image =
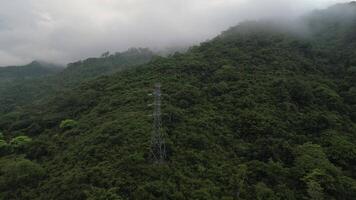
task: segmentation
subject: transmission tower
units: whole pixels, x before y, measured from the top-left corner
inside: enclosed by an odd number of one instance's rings
[[[151,138],[151,151],[152,157],[156,163],[162,163],[165,161],[166,157],[166,148],[164,138],[162,131],[161,109],[161,84],[157,83],[155,86],[154,92],[153,94],[154,98],[154,102],[153,104],[154,108],[153,117],[153,132]]]

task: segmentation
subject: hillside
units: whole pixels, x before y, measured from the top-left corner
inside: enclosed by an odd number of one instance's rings
[[[356,74],[355,45],[356,15],[343,16],[345,12],[356,11],[355,3],[337,5],[325,10],[315,12],[304,19],[309,34],[302,35],[287,27],[275,27],[274,23],[262,22],[247,22],[231,28],[212,40],[193,47],[185,53],[177,53],[166,58],[156,57],[147,63],[94,79],[80,78],[75,66],[82,66],[85,61],[68,67],[69,86],[59,94],[52,93],[44,98],[37,99],[35,104],[18,106],[0,116],[0,126],[4,135],[0,140],[0,199],[77,199],[104,199],[108,200],[127,199],[195,199],[199,200],[216,199],[354,199],[356,195]],[[162,164],[153,163],[150,157],[150,139],[152,132],[152,108],[148,106],[154,99],[147,94],[152,92],[154,83],[162,84],[162,118],[167,150],[167,160]],[[99,66],[94,58],[89,66]],[[329,14],[337,15],[332,20],[328,19]]]

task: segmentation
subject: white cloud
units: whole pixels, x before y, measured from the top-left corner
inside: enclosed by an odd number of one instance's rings
[[[271,17],[284,17],[289,16],[294,17],[315,8],[321,8],[340,1],[336,0],[217,0],[49,0],[1,0],[0,5],[0,65],[22,64],[36,59],[64,63],[91,56],[98,55],[106,50],[115,51],[121,51],[131,47],[139,47],[162,48],[177,45],[188,45],[202,41],[212,37],[227,28],[234,25],[243,20]]]

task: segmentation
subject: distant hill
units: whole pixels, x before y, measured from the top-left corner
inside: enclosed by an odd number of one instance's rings
[[[148,49],[138,48],[132,48],[127,51],[113,54],[107,53],[98,58],[90,58],[85,60],[70,64],[65,68],[59,68],[53,65],[46,65],[39,62],[34,62],[25,66],[0,68],[0,113],[8,112],[14,109],[15,107],[33,103],[40,99],[49,97],[54,94],[62,92],[71,88],[76,87],[82,82],[94,79],[100,76],[109,75],[122,70],[135,67],[139,65],[144,64],[152,60],[155,56],[153,52]]]
[[[102,75],[109,75],[114,73],[131,67],[140,65],[149,62],[155,55],[151,50],[144,48],[132,48],[128,50],[120,53],[109,54],[109,52],[105,53],[99,58],[90,58],[83,61],[79,61],[74,63],[69,64],[67,67],[58,77],[63,84],[75,84],[83,80],[88,79],[92,79]]]
[[[333,199],[354,200],[356,195],[356,71],[354,32],[356,28],[354,15],[344,15],[354,8],[354,3],[338,5],[325,10],[317,11],[302,19],[304,31],[297,31],[289,27],[281,27],[272,22],[246,22],[231,28],[212,40],[190,48],[186,53],[177,53],[168,57],[148,57],[137,63],[137,50],[129,60],[109,55],[72,64],[54,79],[40,79],[42,83],[34,83],[25,96],[19,89],[29,87],[29,82],[24,82],[0,97],[0,106],[5,110],[0,116],[0,127],[3,133],[0,137],[0,199],[117,200],[193,199],[198,200],[265,200]],[[153,96],[149,96],[155,83],[162,83],[162,130],[165,140],[167,157],[164,163],[153,163],[150,146],[153,128],[152,107]],[[30,103],[23,103],[23,97],[30,97],[40,91],[44,94],[39,98],[29,98]],[[53,88],[42,87],[49,83]]]
[[[34,61],[29,64],[22,66],[18,66],[0,67],[0,81],[7,81],[17,79],[26,79],[37,78],[56,74],[63,70],[63,67],[57,65],[44,63],[36,61]]]
[[[326,10],[320,10],[316,11],[306,18],[306,22],[309,29],[312,37],[314,41],[314,45],[319,47],[320,51],[324,51],[329,50],[329,53],[334,54],[329,56],[335,58],[333,59],[348,60],[351,62],[356,64],[356,29],[352,27],[356,27],[356,2],[352,2],[347,4],[338,4],[333,6]]]

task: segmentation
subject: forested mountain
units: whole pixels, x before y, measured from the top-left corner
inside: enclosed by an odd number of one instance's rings
[[[177,53],[166,58],[156,57],[147,63],[131,67],[114,74],[87,81],[86,74],[99,70],[99,59],[110,60],[111,56],[72,64],[57,77],[68,73],[69,80],[62,79],[71,86],[59,93],[52,93],[30,105],[13,103],[14,107],[0,116],[0,124],[3,134],[0,139],[0,199],[77,199],[101,199],[106,200],[129,199],[226,199],[356,199],[356,62],[355,57],[356,3],[337,5],[325,10],[317,11],[303,18],[303,31],[296,31],[294,26],[285,27],[272,22],[247,22],[231,28],[212,40],[193,47],[185,53]],[[161,164],[153,163],[150,154],[150,139],[152,132],[152,108],[148,106],[154,99],[146,94],[152,92],[155,83],[162,83],[162,121],[167,151],[167,160]],[[76,73],[76,67],[87,65],[90,72]]]

